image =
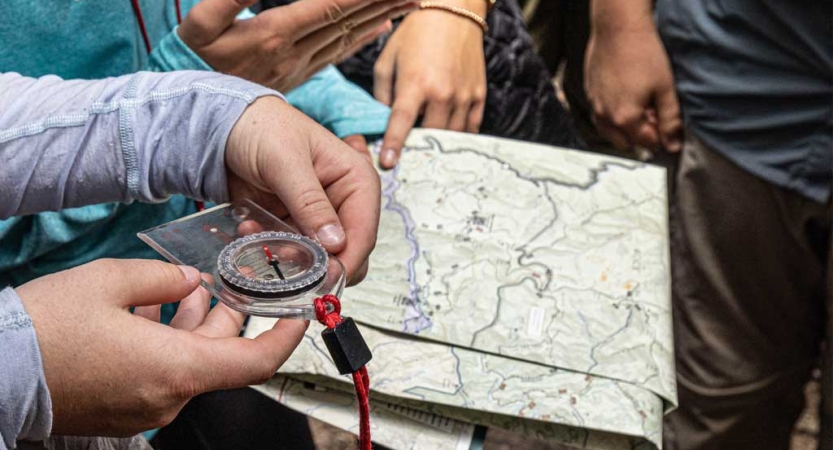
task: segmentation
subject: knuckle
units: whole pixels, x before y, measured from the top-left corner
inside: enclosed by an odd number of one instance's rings
[[[329,201],[321,190],[313,188],[309,188],[299,193],[295,200],[295,202],[298,207],[301,214],[309,217],[329,210],[331,206]]]
[[[610,117],[611,121],[615,126],[620,127],[624,126],[630,123],[634,120],[634,115],[629,111],[619,109],[613,112]]]
[[[333,2],[328,5],[326,9],[326,13],[327,17],[331,24],[337,23],[343,19],[345,15],[344,11],[338,3]]]
[[[457,105],[466,105],[470,104],[474,102],[474,95],[469,92],[462,92],[454,95],[454,103]]]
[[[278,368],[270,364],[264,364],[257,375],[255,379],[255,384],[259,384],[258,385],[267,383],[275,374],[277,372]]]
[[[251,373],[252,377],[251,383],[259,385],[268,382],[275,374],[279,368],[276,363],[267,358],[261,358]]]
[[[430,100],[441,103],[450,103],[454,95],[451,89],[444,87],[436,87],[428,90],[428,96]]]
[[[283,36],[273,36],[273,37],[265,39],[261,42],[260,52],[267,57],[283,59],[289,58],[296,55],[296,50],[293,48],[289,49],[289,44]]]
[[[358,38],[357,34],[353,32],[350,32],[343,35],[340,43],[341,51],[343,52],[355,46],[358,42]]]
[[[343,34],[348,34],[357,27],[357,23],[349,17],[339,20],[339,26]]]

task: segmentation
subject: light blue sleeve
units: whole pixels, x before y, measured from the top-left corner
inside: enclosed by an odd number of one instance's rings
[[[179,70],[190,70],[213,71],[213,68],[203,60],[180,39],[177,32],[178,25],[160,41],[155,47],[150,56],[148,70],[159,72],[169,72]]]
[[[0,291],[0,370],[0,450],[14,449],[16,440],[42,441],[50,435],[52,423],[51,400],[46,382],[39,348],[32,321],[14,290],[8,288]]]
[[[236,78],[215,73],[179,71],[165,74],[145,72],[110,79],[66,81],[52,75],[36,79],[12,73],[0,74],[0,163],[0,218],[107,202],[162,202],[175,193],[194,199],[221,202],[227,198],[224,156],[228,135],[246,107],[259,97],[279,94],[261,86]]]
[[[343,138],[350,135],[380,135],[384,133],[390,114],[390,109],[377,101],[362,89],[345,78],[334,66],[330,65],[316,74],[303,84],[286,95],[288,101],[339,137]]]

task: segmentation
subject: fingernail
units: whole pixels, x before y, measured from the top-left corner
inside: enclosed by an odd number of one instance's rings
[[[340,226],[333,224],[329,224],[320,228],[317,233],[318,240],[325,246],[336,246],[343,242],[345,235],[343,230]]]
[[[179,265],[179,268],[183,273],[185,277],[188,282],[193,282],[197,281],[201,279],[201,275],[199,270],[191,266]]]
[[[387,149],[382,152],[380,157],[380,161],[383,167],[392,167],[396,162],[396,154],[395,150],[391,149]]]
[[[667,149],[671,152],[679,152],[681,149],[681,145],[680,141],[676,139],[673,139],[668,142]]]

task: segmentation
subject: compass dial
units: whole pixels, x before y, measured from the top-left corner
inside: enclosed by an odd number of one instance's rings
[[[328,265],[328,254],[324,248],[314,240],[298,234],[276,231],[271,231],[253,234],[237,239],[224,248],[218,258],[218,272],[224,285],[229,289],[243,295],[259,298],[272,298],[277,299],[295,296],[316,288],[326,276]]]

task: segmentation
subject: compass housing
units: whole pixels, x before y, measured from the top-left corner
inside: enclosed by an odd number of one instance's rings
[[[299,234],[276,231],[270,231],[245,236],[234,241],[225,248],[218,257],[217,268],[222,282],[231,290],[247,296],[269,299],[277,299],[295,296],[314,289],[326,276],[328,265],[328,255],[325,249],[316,241]],[[278,255],[276,264],[280,265],[280,275],[275,272],[263,250],[264,246],[269,248],[270,254]]]

